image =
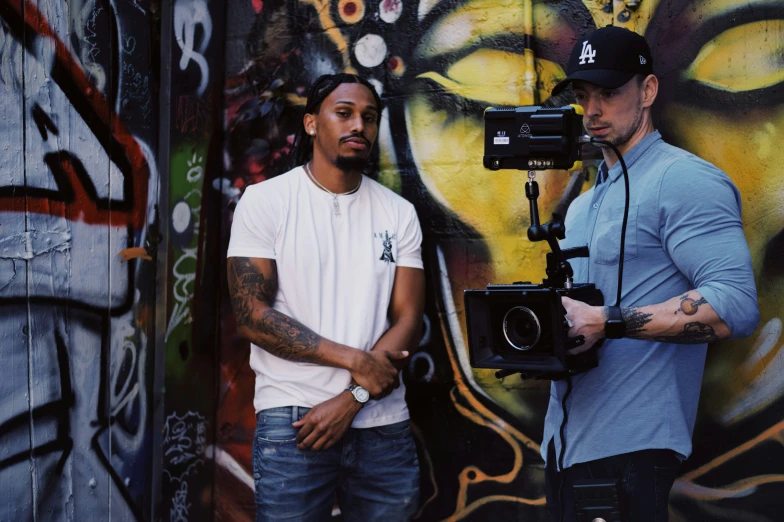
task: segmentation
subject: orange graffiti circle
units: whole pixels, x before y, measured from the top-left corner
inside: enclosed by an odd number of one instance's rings
[[[363,0],[339,0],[338,7],[338,11],[343,21],[350,24],[353,24],[359,21],[364,17],[365,11],[365,5]]]
[[[398,77],[402,76],[405,71],[405,63],[401,58],[397,56],[393,56],[388,60],[387,64],[388,68],[393,76]]]

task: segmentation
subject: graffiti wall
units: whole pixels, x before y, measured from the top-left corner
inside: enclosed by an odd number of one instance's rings
[[[103,0],[4,0],[0,2],[0,272],[0,448],[1,520],[131,520],[152,518],[153,490],[153,386],[155,277],[149,241],[157,233],[154,206],[159,181],[155,161],[158,137],[156,80],[158,61],[150,49],[157,3],[144,0],[111,3]]]
[[[165,327],[159,331],[165,343],[165,403],[162,430],[162,466],[160,519],[169,522],[191,522],[213,520],[213,474],[217,356],[218,306],[220,257],[217,246],[220,236],[222,186],[219,174],[222,169],[222,129],[221,112],[224,42],[224,3],[204,0],[172,0],[163,16],[164,59],[170,64],[170,90],[161,96],[170,104],[162,122],[169,136],[165,158],[168,178],[166,201],[166,220],[165,305]]]
[[[490,0],[236,0],[229,4],[226,61],[226,215],[245,187],[285,171],[308,85],[323,72],[356,72],[370,78],[387,101],[378,145],[378,179],[416,204],[424,229],[428,287],[425,336],[406,373],[409,403],[423,464],[422,503],[417,520],[545,520],[543,463],[538,455],[549,385],[469,368],[467,358],[462,291],[494,282],[542,279],[546,246],[525,241],[528,218],[523,172],[486,172],[482,166],[482,111],[486,107],[545,103],[552,86],[562,77],[570,49],[583,33],[611,23],[645,34],[652,48],[662,89],[655,109],[656,123],[668,141],[695,153],[725,170],[742,191],[746,234],[752,252],[763,321],[752,339],[718,343],[709,352],[693,454],[684,464],[671,496],[671,521],[777,520],[776,498],[784,492],[782,434],[784,427],[782,320],[784,304],[784,184],[782,148],[776,145],[784,132],[784,66],[784,14],[781,3],[749,0],[525,1]],[[217,467],[216,506],[218,520],[252,520],[251,440],[253,431],[253,375],[248,366],[247,345],[235,336],[228,304],[224,301],[217,445],[229,458]],[[540,210],[545,217],[593,181],[587,176],[556,171],[540,174]]]

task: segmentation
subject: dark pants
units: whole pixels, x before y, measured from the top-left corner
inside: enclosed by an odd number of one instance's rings
[[[552,521],[556,522],[560,520],[559,492],[560,480],[564,480],[562,491],[562,500],[564,512],[563,522],[577,522],[572,488],[576,480],[587,479],[618,479],[620,484],[619,490],[620,508],[624,522],[668,522],[668,497],[678,470],[680,461],[672,450],[646,450],[623,454],[573,465],[560,473],[556,471],[556,456],[552,440],[549,446],[546,473],[546,496],[548,509]]]

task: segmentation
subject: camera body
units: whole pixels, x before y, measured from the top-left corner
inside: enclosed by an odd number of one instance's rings
[[[485,128],[485,150],[483,160],[484,167],[491,170],[508,169],[531,170],[558,169],[577,169],[582,156],[579,140],[583,134],[582,116],[583,112],[579,104],[556,108],[546,108],[538,106],[527,106],[512,108],[487,108],[484,114]]]
[[[464,296],[466,311],[470,363],[472,367],[508,370],[522,373],[524,378],[560,379],[571,373],[579,373],[597,366],[596,348],[573,356],[569,354],[568,327],[564,319],[565,311],[561,303],[561,295],[596,306],[603,305],[603,294],[592,284],[576,284],[571,288],[554,288],[543,284],[515,283],[506,285],[491,284],[484,290],[466,290]]]

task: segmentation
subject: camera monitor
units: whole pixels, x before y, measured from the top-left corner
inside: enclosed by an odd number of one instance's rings
[[[483,162],[485,168],[492,170],[507,169],[532,170],[557,169],[578,169],[581,158],[581,148],[578,140],[583,136],[582,116],[583,112],[579,104],[556,108],[545,108],[537,106],[527,106],[512,108],[487,108],[484,114],[485,126],[485,151]]]

